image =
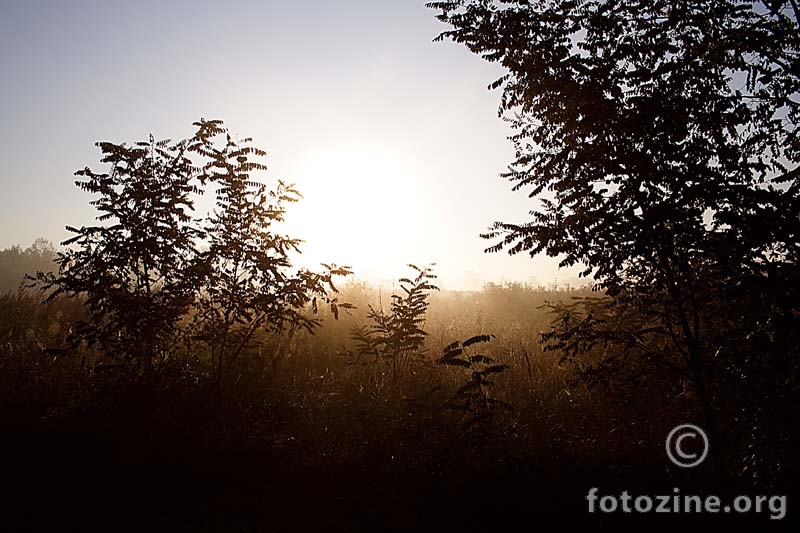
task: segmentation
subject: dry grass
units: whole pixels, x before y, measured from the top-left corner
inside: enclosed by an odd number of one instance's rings
[[[579,380],[576,366],[560,363],[558,353],[544,352],[538,338],[550,320],[543,303],[587,293],[512,285],[487,287],[481,292],[434,292],[424,328],[429,333],[425,350],[401,376],[393,376],[386,362],[358,356],[349,335],[352,326],[365,323],[367,304],[378,305],[379,293],[364,284],[344,284],[341,299],[358,307],[337,321],[323,309],[324,324],[314,335],[268,336],[237,362],[232,381],[222,396],[208,379],[207,362],[193,353],[170,361],[159,375],[143,383],[114,372],[101,355],[83,348],[57,357],[51,349],[64,347],[69,324],[81,316],[80,302],[61,299],[46,305],[28,293],[0,297],[0,402],[6,441],[21,443],[10,474],[43,500],[56,497],[42,488],[76,474],[70,465],[82,460],[81,481],[52,516],[71,516],[77,501],[98,496],[109,517],[131,510],[122,500],[141,503],[140,476],[149,471],[149,490],[170,501],[157,511],[174,517],[170,531],[195,520],[200,531],[228,530],[218,517],[245,516],[241,531],[315,529],[338,519],[342,530],[353,530],[366,511],[356,502],[365,500],[380,514],[372,530],[421,529],[452,522],[474,506],[460,499],[475,491],[494,491],[486,497],[486,522],[476,522],[496,525],[533,505],[527,498],[539,496],[538,512],[572,513],[583,508],[583,492],[589,482],[611,487],[640,482],[669,484],[707,479],[709,471],[679,472],[663,455],[663,439],[672,427],[692,416],[678,383],[643,366],[644,382],[620,382],[592,387]],[[467,377],[462,369],[433,364],[447,344],[479,334],[496,336],[480,348],[510,369],[496,376],[490,394],[514,407],[498,414],[481,434],[463,432],[464,413],[450,409],[450,399]],[[444,507],[430,504],[430,498],[442,499]],[[42,434],[51,445],[41,452]],[[449,489],[436,489],[446,479]]]

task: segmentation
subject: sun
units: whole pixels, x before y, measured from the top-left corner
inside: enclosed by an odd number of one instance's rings
[[[321,262],[334,262],[351,266],[358,278],[372,280],[391,279],[409,262],[430,262],[431,247],[425,238],[425,226],[430,214],[428,200],[421,185],[419,173],[399,156],[384,147],[368,146],[353,147],[341,146],[316,153],[305,161],[298,170],[294,182],[304,198],[298,204],[291,206],[286,218],[295,235],[304,240],[302,264],[317,264]]]

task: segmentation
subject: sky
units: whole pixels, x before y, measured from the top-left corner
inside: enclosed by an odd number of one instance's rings
[[[326,261],[351,266],[358,278],[378,283],[408,274],[407,263],[435,264],[442,288],[477,288],[484,282],[520,281],[541,284],[576,282],[578,268],[558,270],[556,258],[483,253],[491,243],[479,237],[494,221],[523,222],[539,204],[498,176],[514,157],[508,127],[497,115],[500,93],[486,88],[504,72],[450,41],[432,42],[446,28],[420,0],[324,0],[192,2],[1,0],[0,41],[0,248],[29,244],[41,236],[57,243],[69,236],[64,227],[93,223],[92,197],[75,187],[73,172],[87,166],[102,171],[96,141],[135,142],[149,137],[178,139],[190,136],[198,118],[221,119],[233,133],[254,138],[254,145],[267,150],[268,172],[261,179],[270,185],[278,179],[295,184],[305,199],[289,207],[283,232],[305,241],[295,264],[310,267]]]

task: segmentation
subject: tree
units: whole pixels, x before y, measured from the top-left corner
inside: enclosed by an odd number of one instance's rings
[[[198,191],[193,183],[193,166],[188,156],[186,142],[155,141],[151,135],[149,141],[138,142],[131,146],[106,142],[97,143],[103,154],[101,161],[111,166],[108,173],[96,173],[88,167],[75,173],[83,179],[75,182],[80,189],[99,196],[90,202],[99,212],[97,220],[106,224],[78,228],[66,226],[75,236],[61,243],[67,248],[57,256],[58,274],[38,274],[45,289],[54,289],[49,298],[64,294],[86,295],[86,304],[91,313],[89,322],[78,324],[75,338],[100,343],[105,353],[147,374],[153,362],[169,355],[180,318],[189,311],[194,295],[189,267],[192,261],[197,231],[192,225],[193,195]]]
[[[377,309],[369,304],[367,317],[373,324],[353,326],[350,338],[356,343],[359,354],[372,356],[386,362],[390,365],[392,379],[397,383],[406,373],[414,355],[419,358],[423,357],[425,342],[428,334],[423,328],[430,303],[428,299],[432,291],[440,289],[434,284],[437,277],[433,272],[433,264],[423,267],[408,265],[416,274],[415,278],[405,277],[398,279],[403,293],[391,295],[392,302],[388,313],[381,307]]]
[[[56,252],[51,242],[43,238],[38,238],[28,248],[23,250],[20,246],[14,246],[0,251],[0,293],[10,292],[18,289],[25,284],[27,275],[31,275],[40,270],[45,271],[52,271],[56,266],[54,262]]]
[[[470,347],[476,344],[488,342],[493,339],[495,335],[476,335],[462,342],[458,341],[451,343],[444,348],[442,357],[436,360],[436,364],[462,368],[466,376],[466,383],[457,390],[452,398],[449,407],[465,413],[465,420],[463,428],[467,437],[475,436],[475,430],[491,435],[491,425],[499,409],[512,410],[511,406],[502,400],[492,397],[491,390],[494,384],[492,379],[495,375],[503,373],[508,369],[508,365],[498,363],[494,358],[475,352]]]
[[[130,146],[106,142],[98,143],[104,155],[101,161],[112,165],[109,173],[95,173],[87,167],[75,174],[86,179],[75,182],[81,189],[99,196],[90,203],[98,210],[101,225],[68,229],[77,235],[63,243],[68,248],[57,255],[58,273],[38,273],[37,281],[53,298],[60,294],[84,294],[91,318],[77,327],[75,339],[100,344],[106,354],[115,357],[137,373],[149,374],[154,364],[162,363],[192,340],[200,339],[208,346],[214,375],[222,384],[225,372],[262,327],[303,326],[310,330],[320,323],[303,315],[303,307],[320,297],[335,307],[333,276],[350,274],[349,268],[326,265],[322,274],[303,270],[291,275],[290,251],[299,251],[299,241],[271,233],[270,225],[283,219],[284,202],[296,200],[297,191],[281,182],[275,191],[270,191],[251,174],[267,167],[249,159],[265,155],[262,150],[249,146],[250,138],[235,144],[220,120],[195,122],[196,134],[179,142],[149,140]],[[196,212],[195,203],[209,185],[216,185],[216,209],[204,214]],[[221,136],[226,138],[221,147],[217,146]]]
[[[796,2],[588,0],[464,0],[429,3],[452,28],[439,35],[463,44],[487,60],[501,63],[508,72],[489,87],[502,89],[500,112],[514,129],[515,160],[504,175],[517,191],[529,188],[529,196],[540,198],[541,206],[523,223],[498,222],[483,236],[496,242],[487,250],[560,256],[562,266],[581,264],[608,296],[602,303],[606,312],[622,306],[638,310],[639,323],[622,328],[592,301],[577,314],[574,307],[561,315],[567,318],[548,338],[558,347],[592,347],[598,339],[657,357],[688,374],[695,386],[703,415],[712,435],[717,424],[708,372],[724,370],[755,379],[743,353],[749,348],[770,355],[759,363],[777,369],[783,383],[792,367],[797,370],[796,311],[800,287],[800,223],[800,15]]]
[[[349,309],[353,306],[328,295],[337,291],[332,278],[351,274],[349,268],[325,265],[322,274],[303,269],[291,274],[290,252],[299,252],[300,240],[272,232],[273,224],[283,221],[286,210],[285,204],[297,201],[300,195],[293,187],[279,180],[276,190],[268,190],[264,184],[253,179],[253,172],[267,170],[266,165],[252,158],[264,157],[266,152],[250,145],[251,138],[234,141],[219,121],[202,121],[189,149],[206,158],[198,177],[201,182],[216,185],[216,207],[204,221],[202,229],[208,248],[198,254],[196,260],[203,274],[195,308],[194,333],[209,344],[213,371],[221,386],[231,367],[243,351],[253,343],[254,336],[262,327],[281,332],[287,327],[294,329],[301,326],[311,332],[320,322],[305,315],[304,308],[310,303],[316,313],[318,298],[326,301],[338,318],[338,308]]]

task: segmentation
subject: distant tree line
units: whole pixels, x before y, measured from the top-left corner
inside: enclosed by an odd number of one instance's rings
[[[24,284],[25,276],[34,274],[38,271],[48,272],[57,270],[56,260],[56,251],[51,241],[40,237],[24,250],[19,244],[0,251],[0,293],[6,293],[16,291]]]

